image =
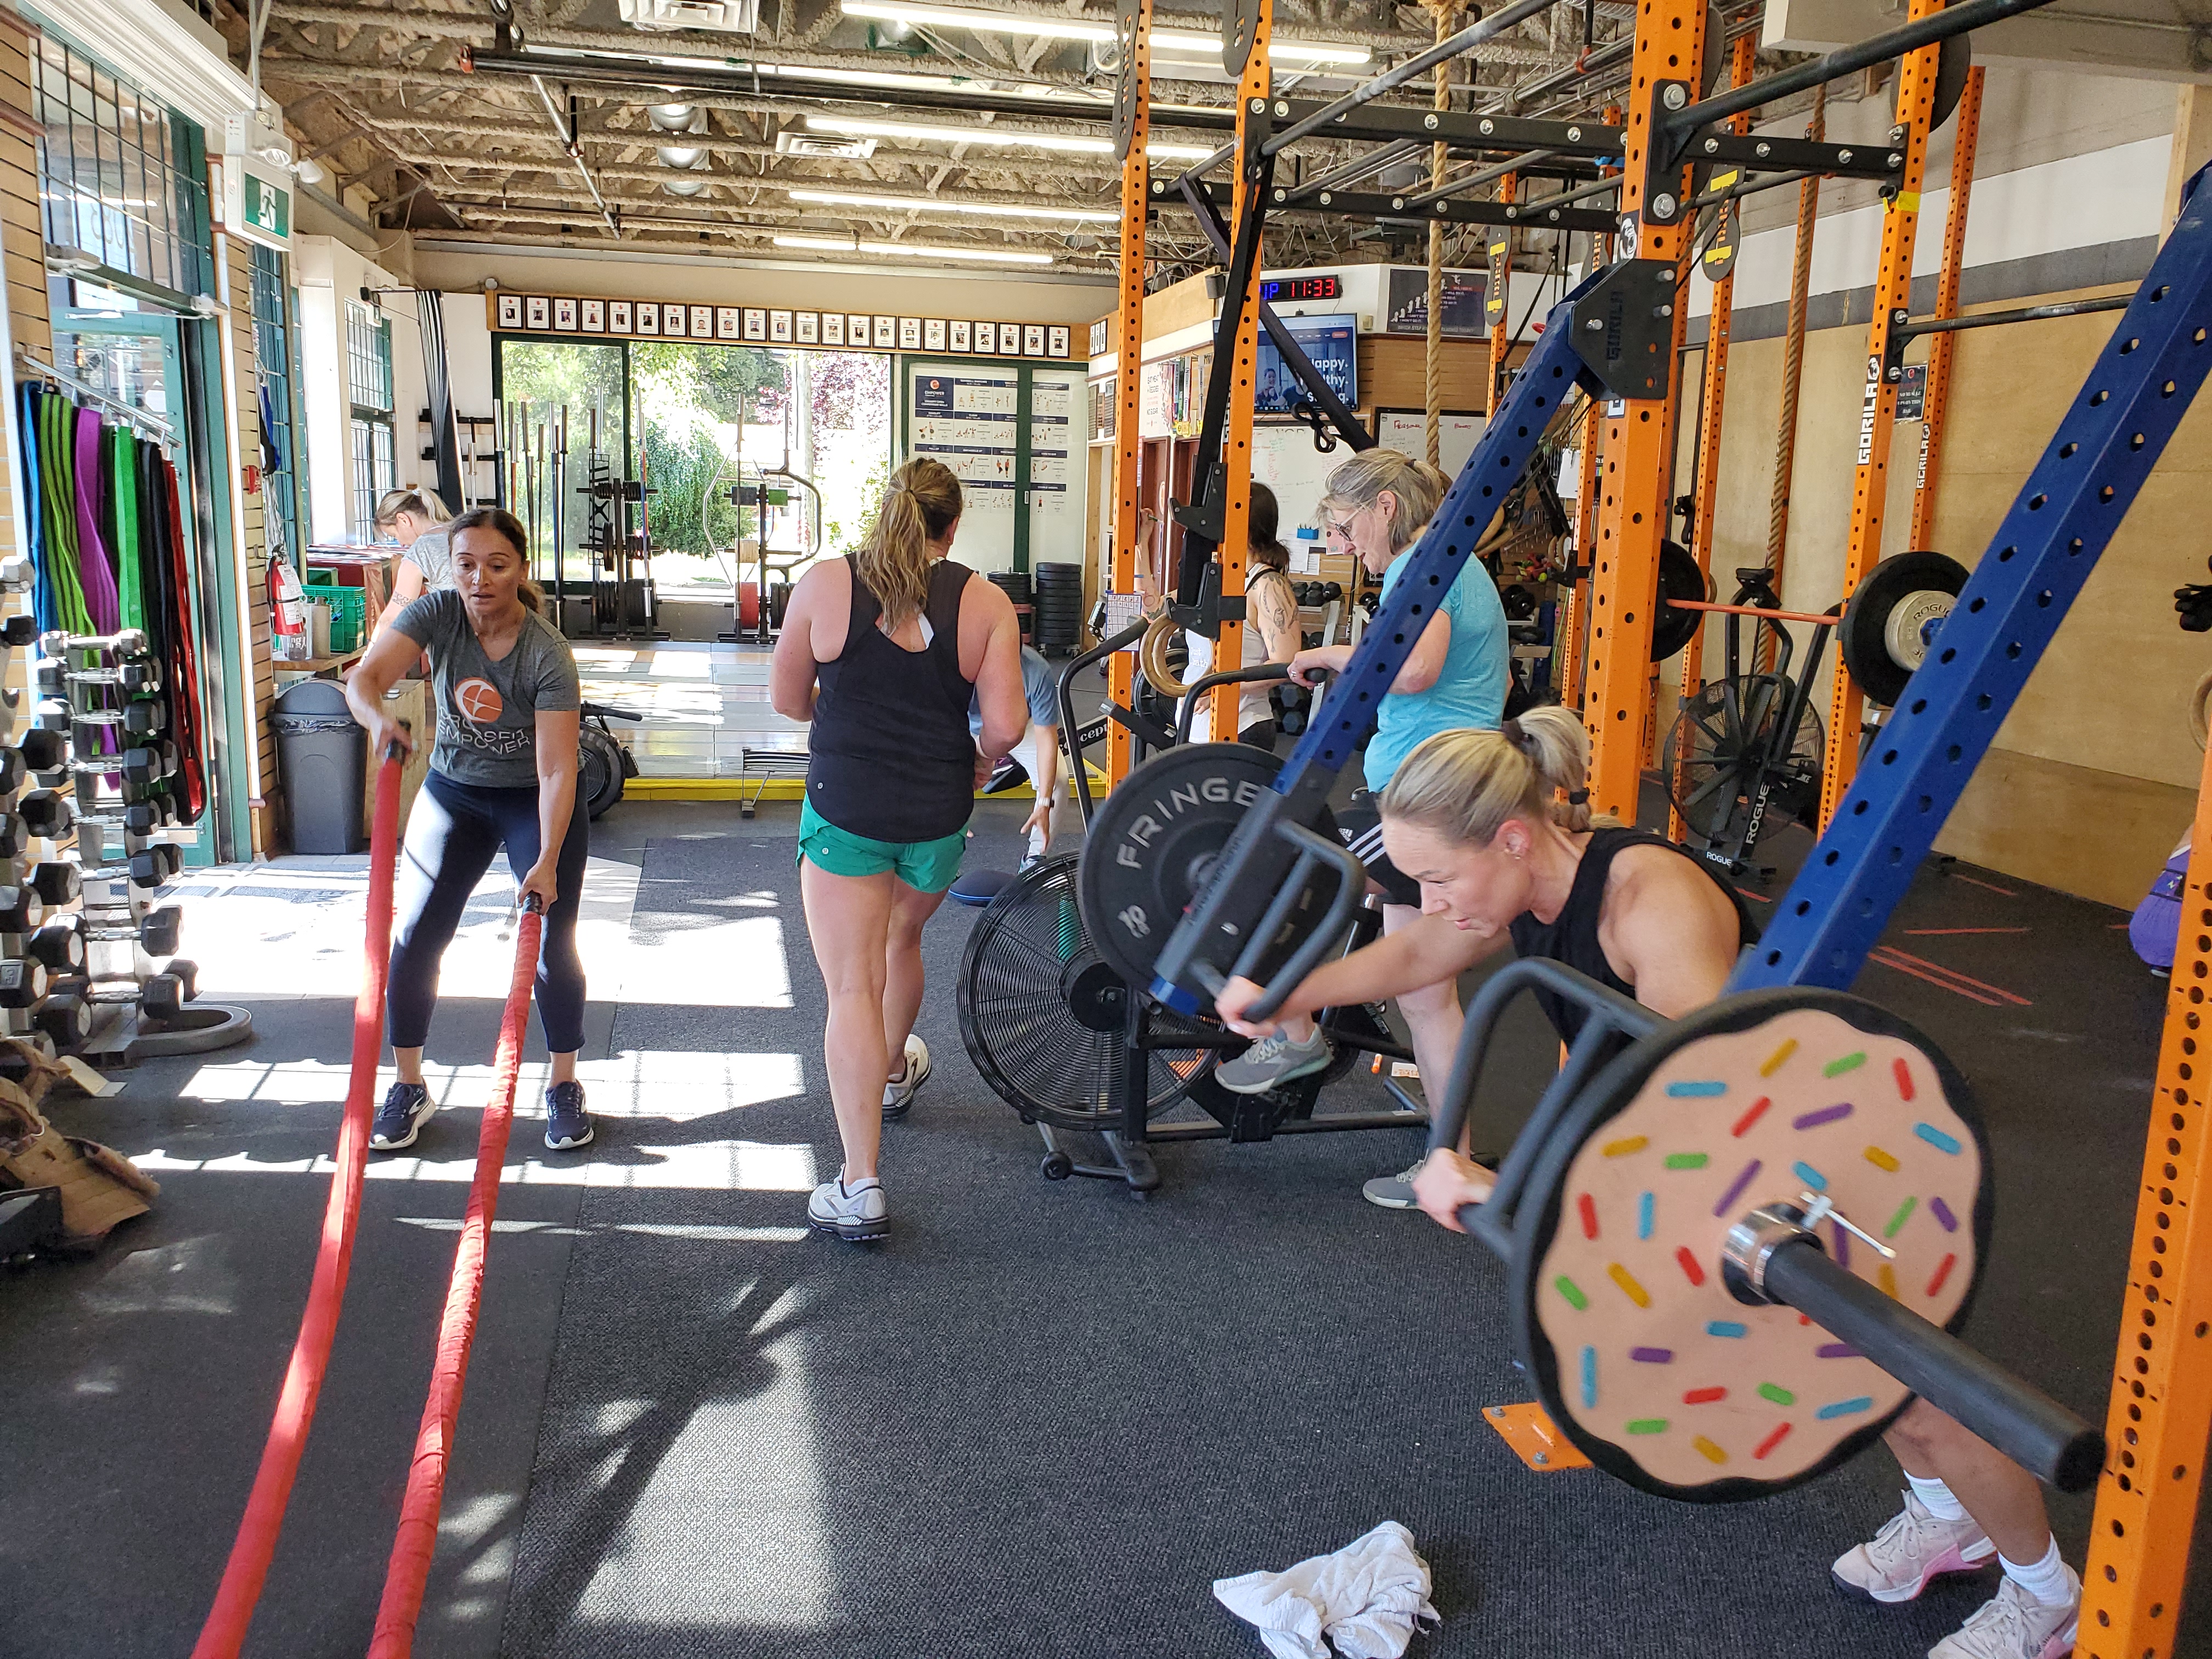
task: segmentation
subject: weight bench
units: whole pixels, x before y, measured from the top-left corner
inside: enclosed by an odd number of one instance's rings
[[[810,763],[810,753],[805,750],[744,746],[740,749],[739,806],[741,818],[755,818],[757,805],[768,781],[805,778]]]

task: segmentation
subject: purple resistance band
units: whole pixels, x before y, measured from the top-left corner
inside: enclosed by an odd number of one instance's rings
[[[77,411],[76,438],[76,509],[79,533],[79,575],[88,612],[96,633],[112,634],[120,627],[119,598],[112,565],[99,532],[95,498],[100,471],[101,422],[96,411],[82,408]]]

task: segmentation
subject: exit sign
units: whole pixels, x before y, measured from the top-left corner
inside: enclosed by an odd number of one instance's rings
[[[284,173],[250,155],[234,155],[221,159],[224,228],[243,239],[282,252],[288,252],[293,217],[291,182]]]

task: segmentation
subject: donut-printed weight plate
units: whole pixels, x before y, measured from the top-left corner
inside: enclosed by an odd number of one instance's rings
[[[1987,1240],[1990,1203],[1987,1147],[1964,1079],[1924,1036],[1884,1009],[1836,992],[1790,988],[1723,1000],[1632,1047],[1596,1077],[1541,1156],[1520,1212],[1514,1316],[1522,1352],[1547,1409],[1595,1463],[1631,1483],[1679,1499],[1731,1501],[1762,1496],[1819,1474],[1863,1449],[1911,1400],[1907,1389],[1792,1309],[1736,1302],[1721,1279],[1722,1243],[1730,1226],[1757,1206],[1818,1194],[1896,1254],[1888,1261],[1830,1220],[1819,1231],[1829,1255],[1934,1323],[1954,1330],[1963,1320]]]

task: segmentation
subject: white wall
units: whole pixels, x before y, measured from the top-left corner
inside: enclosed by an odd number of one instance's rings
[[[294,239],[295,277],[300,289],[301,343],[309,459],[311,534],[319,542],[373,539],[374,526],[353,523],[353,483],[345,333],[346,301],[360,300],[362,289],[395,287],[399,279],[343,244],[327,237],[302,236]],[[422,444],[418,416],[426,402],[420,327],[410,295],[386,295],[385,312],[392,319],[395,443],[395,483],[403,487],[419,483],[435,485],[435,465],[418,459]]]

